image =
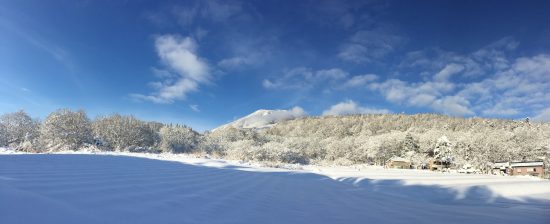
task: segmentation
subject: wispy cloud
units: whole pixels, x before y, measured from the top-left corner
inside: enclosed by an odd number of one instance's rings
[[[367,74],[365,75],[360,75],[354,76],[347,80],[342,86],[342,88],[355,87],[364,87],[371,82],[375,81],[376,80],[380,78],[377,75],[373,74]]]
[[[391,113],[391,111],[386,109],[380,109],[364,107],[360,106],[355,102],[351,100],[347,100],[331,106],[330,108],[326,110],[322,113],[324,116],[329,115],[338,115],[359,114],[382,114]]]
[[[237,69],[243,67],[241,66],[245,66],[250,65],[254,63],[254,59],[248,57],[240,56],[236,56],[234,57],[222,59],[223,60],[219,61],[217,65],[222,68],[225,69]]]
[[[357,63],[370,62],[375,59],[379,59],[384,57],[406,42],[406,38],[400,36],[383,30],[360,30],[350,37],[348,41],[341,46],[338,55],[340,59]]]
[[[277,78],[268,79],[264,79],[262,84],[264,88],[273,89],[309,89],[327,82],[332,82],[345,79],[349,74],[341,69],[337,68],[314,70],[310,68],[304,67],[297,67],[287,71],[281,76]]]
[[[242,11],[242,7],[240,2],[236,1],[205,0],[201,0],[199,1],[191,1],[186,4],[173,7],[172,12],[175,16],[179,24],[185,27],[189,27],[193,25],[198,21],[202,20],[206,20],[214,22],[225,22],[229,19],[234,16],[238,16]]]
[[[394,71],[390,70],[395,76],[386,75],[386,80],[375,74],[357,75],[353,76],[343,69],[337,68],[321,70],[316,70],[306,67],[299,67],[285,71],[282,76],[264,79],[262,84],[264,88],[286,90],[290,89],[299,90],[302,95],[310,90],[319,92],[328,93],[334,90],[373,91],[379,93],[386,101],[400,106],[422,108],[441,113],[456,116],[472,116],[479,115],[495,117],[512,117],[521,114],[533,114],[533,111],[541,111],[545,108],[550,107],[550,75],[550,55],[542,54],[529,57],[513,57],[514,51],[519,44],[515,39],[505,37],[468,54],[462,54],[435,49],[430,49],[409,53]],[[361,111],[361,107],[351,102],[344,102],[334,108],[339,110]],[[413,80],[409,77],[418,77]]]
[[[190,109],[194,111],[195,112],[200,112],[199,106],[195,104],[191,105],[189,105]]]
[[[199,85],[210,82],[211,76],[209,67],[205,60],[199,57],[196,52],[198,47],[197,43],[191,37],[182,37],[175,35],[163,35],[156,38],[155,45],[158,55],[162,63],[166,66],[166,70],[153,69],[155,74],[163,80],[152,84],[158,90],[150,95],[135,94],[131,94],[132,97],[139,100],[145,100],[157,103],[172,103],[176,100],[180,100],[185,99],[187,93],[198,90]],[[171,75],[172,72],[177,75]]]
[[[550,122],[550,107],[549,107],[536,114],[536,115],[533,119],[537,121]]]
[[[83,89],[84,87],[80,78],[76,73],[77,66],[76,59],[68,47],[51,36],[47,29],[47,25],[42,22],[44,21],[36,20],[31,16],[16,10],[10,10],[0,7],[0,29],[5,29],[9,32],[18,36],[31,46],[49,56],[51,60],[59,64],[64,69],[69,72],[61,73],[67,77],[74,85],[80,89]],[[33,62],[33,60],[29,60],[28,62]]]
[[[453,75],[457,74],[463,71],[464,70],[464,66],[459,64],[452,63],[447,65],[444,68],[436,74],[434,75],[433,79],[438,82],[444,82],[449,81],[449,78]]]
[[[419,107],[428,107],[435,111],[456,116],[469,116],[479,114],[487,116],[511,116],[522,113],[527,113],[550,105],[550,92],[547,88],[550,84],[550,56],[543,54],[530,57],[513,58],[507,53],[514,50],[520,43],[510,38],[504,38],[469,54],[463,55],[451,52],[435,51],[435,55],[424,52],[412,52],[399,67],[399,71],[413,68],[417,69],[420,77],[425,77],[423,81],[410,82],[398,79],[390,79],[380,82],[370,83],[369,88],[380,92],[388,101],[408,106]],[[476,81],[471,81],[474,76]]]

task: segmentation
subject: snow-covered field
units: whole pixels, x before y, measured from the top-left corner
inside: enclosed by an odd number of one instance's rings
[[[253,164],[244,164],[234,161],[194,158],[185,155],[104,153],[18,154],[0,150],[0,224],[17,223],[550,223],[550,181],[531,178],[437,173],[413,170],[390,170],[374,167],[335,167],[305,166],[292,170],[261,167]]]

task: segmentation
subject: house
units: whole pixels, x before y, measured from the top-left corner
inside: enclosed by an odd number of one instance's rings
[[[391,159],[387,161],[386,166],[387,168],[402,169],[410,169],[411,167],[411,163],[409,160],[399,157],[392,157]]]
[[[525,176],[525,175],[538,177],[543,178],[544,176],[544,165],[543,161],[528,161],[524,162],[512,162],[510,163],[511,171],[511,175],[518,176],[518,175]]]

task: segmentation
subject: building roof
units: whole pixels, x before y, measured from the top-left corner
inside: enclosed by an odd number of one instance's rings
[[[533,167],[544,166],[544,163],[541,161],[527,161],[525,162],[511,162],[511,167]]]
[[[404,158],[398,157],[392,157],[390,160],[390,161],[395,162],[410,162],[410,161]]]

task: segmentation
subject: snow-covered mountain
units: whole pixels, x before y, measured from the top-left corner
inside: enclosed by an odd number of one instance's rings
[[[254,112],[246,116],[236,120],[230,123],[223,125],[212,130],[213,131],[219,130],[228,127],[232,127],[240,129],[260,129],[267,128],[272,126],[278,122],[297,118],[305,116],[306,114],[302,108],[298,107],[293,108],[288,110],[269,110],[261,109]]]

